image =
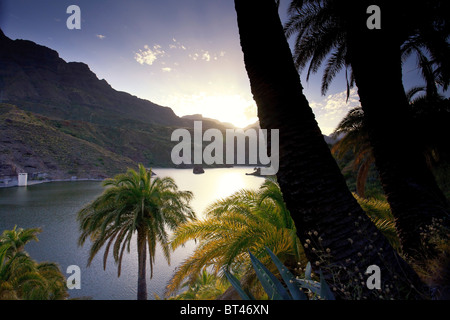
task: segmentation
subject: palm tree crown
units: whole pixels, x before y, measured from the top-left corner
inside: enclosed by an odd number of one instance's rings
[[[326,59],[326,66],[323,74],[321,92],[325,95],[334,77],[344,68],[351,71],[350,61],[347,52],[347,29],[346,20],[339,16],[340,8],[340,4],[336,1],[331,0],[326,1],[304,0],[306,1],[292,1],[288,11],[290,18],[285,26],[285,32],[288,38],[296,34],[296,38],[293,56],[297,68],[301,71],[305,68],[309,60],[310,63],[307,72],[307,80],[309,80],[310,75],[317,72]],[[348,92],[354,82],[352,73],[349,77],[346,71]]]
[[[306,80],[309,80],[311,73],[317,73],[325,60],[326,64],[323,74],[321,92],[325,95],[333,78],[344,68],[346,72],[347,92],[355,84],[351,66],[351,58],[348,54],[348,32],[352,27],[350,23],[351,16],[344,7],[341,1],[331,0],[292,0],[288,12],[290,17],[284,28],[287,37],[296,36],[294,51],[294,60],[299,71],[304,70],[309,60]],[[444,12],[448,12],[448,5],[442,1],[428,0],[425,4],[421,5],[419,10],[410,3],[405,4],[404,8],[414,7],[406,13],[410,16],[409,22],[398,34],[402,57],[405,60],[414,53],[418,56],[418,65],[427,83],[431,85],[429,67],[434,65],[435,69],[433,74],[434,80],[446,90],[450,81],[450,64],[447,58],[450,53],[448,42],[449,33],[450,29],[447,20],[444,16]]]
[[[41,228],[33,228],[27,229],[19,228],[18,230],[16,225],[12,230],[5,230],[0,238],[0,247],[7,248],[6,255],[10,257],[14,253],[23,251],[25,245],[29,242],[33,240],[38,242],[37,234],[41,232]]]
[[[190,240],[199,240],[199,244],[195,251],[178,269],[167,288],[167,295],[175,292],[183,283],[183,279],[188,278],[192,284],[204,268],[211,267],[215,274],[220,274],[224,280],[223,268],[243,270],[244,274],[249,281],[254,278],[249,273],[253,271],[248,257],[247,250],[251,250],[256,256],[266,262],[270,261],[265,249],[265,245],[270,248],[285,261],[296,262],[304,258],[300,243],[296,234],[296,229],[283,200],[282,194],[278,185],[275,181],[267,179],[259,190],[242,190],[224,199],[219,200],[211,204],[206,210],[206,219],[183,224],[175,233],[171,244],[174,249]]]
[[[46,300],[65,299],[68,295],[64,276],[57,265],[51,262],[45,262],[39,263],[33,260],[29,257],[28,253],[24,251],[24,247],[29,241],[33,240],[38,241],[37,235],[41,230],[37,228],[23,229],[14,227],[12,230],[5,230],[0,237],[0,300]]]

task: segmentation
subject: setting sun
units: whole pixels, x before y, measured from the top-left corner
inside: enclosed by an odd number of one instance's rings
[[[175,95],[168,98],[170,101],[170,105],[173,106],[179,116],[198,114],[202,114],[203,117],[216,119],[222,122],[230,123],[239,128],[243,128],[258,121],[257,114],[257,110],[256,105],[253,100],[247,99],[242,96],[237,94],[231,95],[221,95],[209,94],[205,92],[188,96],[181,96]]]

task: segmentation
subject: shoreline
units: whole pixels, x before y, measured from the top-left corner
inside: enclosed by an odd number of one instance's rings
[[[105,180],[109,178],[83,178],[77,179],[68,178],[64,179],[56,179],[34,180],[27,180],[27,186],[18,186],[18,181],[15,181],[6,185],[4,183],[0,184],[0,189],[9,188],[20,187],[24,187],[53,182],[87,182],[85,181],[100,182]],[[205,167],[205,172],[206,170],[219,169],[242,168],[248,168],[253,166],[239,165],[241,166],[223,167]],[[152,172],[154,172],[153,170],[165,169],[186,170],[192,170],[192,168],[187,168],[175,167],[171,168],[161,167],[156,168],[152,168]],[[246,173],[247,176],[264,177],[266,176],[257,175],[253,173]],[[155,172],[156,176],[158,174]]]
[[[30,186],[54,182],[87,182],[85,181],[99,182],[103,181],[106,179],[86,178],[84,179],[58,179],[38,180],[34,180],[28,181],[26,186],[18,186],[18,183],[14,183],[6,185],[0,185],[0,189],[5,188],[11,188],[16,187],[20,188]]]

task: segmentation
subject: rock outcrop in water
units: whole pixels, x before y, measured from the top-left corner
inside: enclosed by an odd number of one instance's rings
[[[194,165],[193,172],[195,174],[203,174],[205,172],[202,166],[200,165]]]

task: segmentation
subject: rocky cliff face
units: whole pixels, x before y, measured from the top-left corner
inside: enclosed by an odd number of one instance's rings
[[[0,31],[0,94],[1,102],[13,103],[26,110],[48,116],[71,120],[82,120],[92,122],[100,122],[116,121],[117,117],[151,123],[174,126],[186,124],[186,122],[175,115],[170,108],[157,105],[149,101],[138,98],[127,93],[114,90],[105,80],[99,80],[86,64],[78,62],[66,62],[60,58],[57,52],[46,47],[24,40],[11,40]]]

